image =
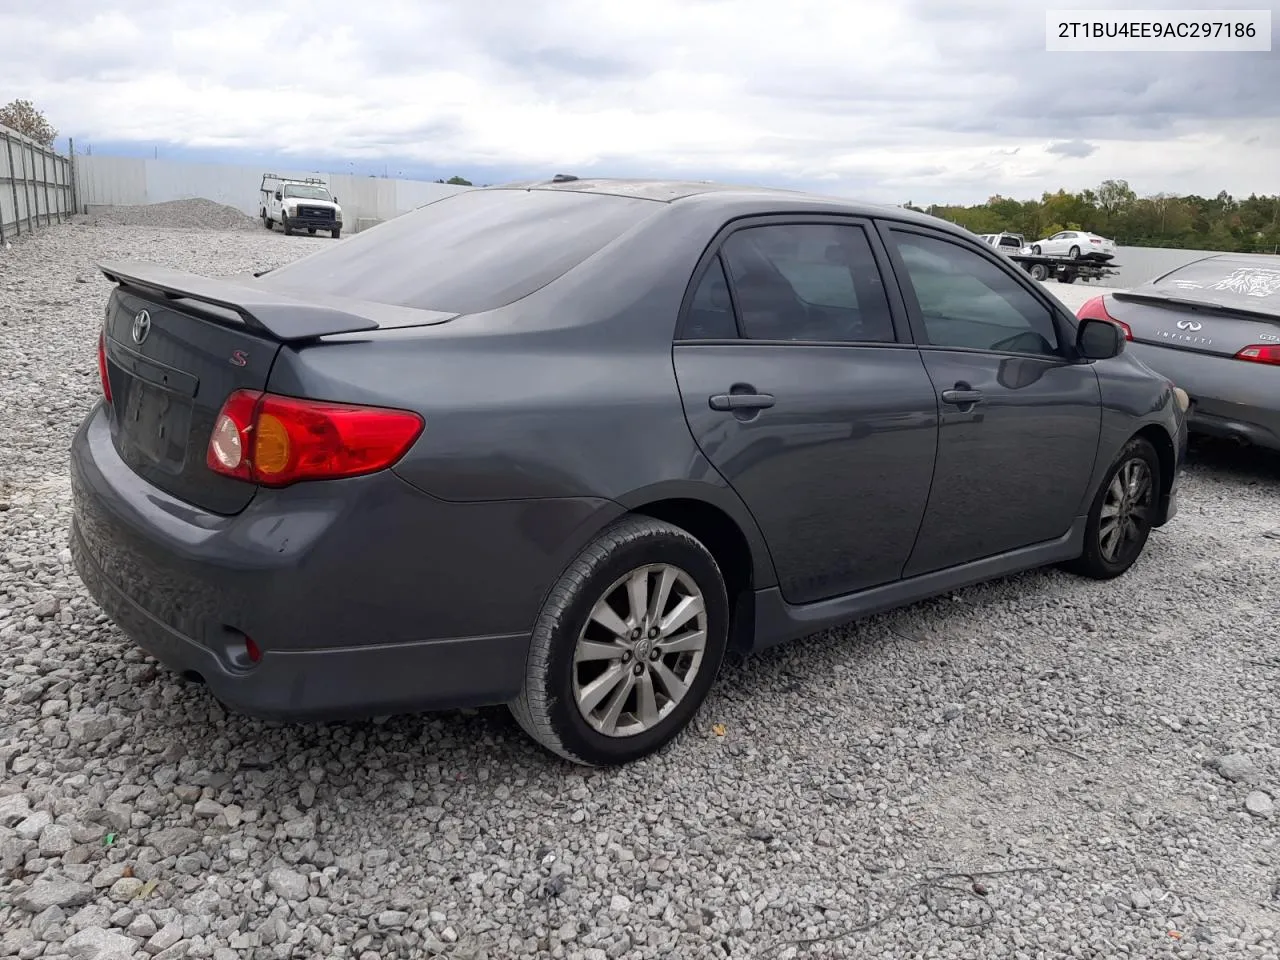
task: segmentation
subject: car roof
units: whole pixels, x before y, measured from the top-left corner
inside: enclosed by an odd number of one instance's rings
[[[696,200],[701,206],[721,209],[727,213],[749,206],[787,206],[799,212],[821,212],[825,210],[854,216],[888,218],[917,223],[972,238],[971,232],[939,218],[897,206],[774,187],[730,184],[716,181],[645,178],[581,178],[559,174],[556,178],[506,183],[483,189],[561,191],[598,194],[648,200],[668,204]]]

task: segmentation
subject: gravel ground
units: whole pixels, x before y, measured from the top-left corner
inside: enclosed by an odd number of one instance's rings
[[[1280,639],[1276,633],[1280,461],[1207,447],[1198,452],[1183,484],[1182,511],[1126,578],[1102,585],[1042,571],[980,586],[729,665],[693,729],[665,753],[620,771],[582,773],[533,748],[501,708],[347,725],[276,726],[227,715],[204,692],[158,669],[98,613],[69,566],[67,449],[74,427],[97,396],[94,341],[108,283],[93,271],[98,260],[135,256],[224,276],[280,264],[332,240],[258,232],[186,232],[145,227],[67,225],[48,229],[0,254],[0,957],[103,960],[196,958],[849,957],[1276,957],[1280,907],[1273,793],[1280,789]]]

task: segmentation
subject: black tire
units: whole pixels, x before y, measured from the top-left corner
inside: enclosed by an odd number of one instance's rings
[[[1039,281],[1044,281],[1048,279],[1049,273],[1046,264],[1036,263],[1031,266],[1030,274],[1033,279]]]
[[[1032,245],[1032,253],[1037,256],[1041,256],[1041,247],[1038,245]]]
[[[715,559],[701,542],[678,527],[645,516],[628,516],[608,527],[575,559],[548,594],[533,630],[523,690],[508,707],[520,726],[547,750],[585,767],[615,765],[633,761],[663,747],[690,722],[716,678],[727,646],[729,608],[724,580]],[[597,602],[613,594],[611,588],[631,572],[648,564],[669,564],[685,574],[703,596],[706,641],[701,660],[684,695],[651,727],[629,735],[609,736],[589,725],[574,694],[576,670],[575,649]],[[647,657],[640,653],[630,661],[633,668],[647,667]],[[633,703],[632,695],[627,692],[623,703]],[[682,654],[673,654],[678,670]]]
[[[314,236],[316,232],[316,228],[307,228],[307,230],[308,234]]]
[[[1058,279],[1060,283],[1069,284],[1074,283],[1077,278],[1076,274],[1068,270],[1063,272]]]
[[[1070,259],[1079,259],[1081,252],[1079,247],[1074,245],[1069,249],[1068,255]]]
[[[1070,572],[1093,579],[1108,580],[1124,574],[1140,556],[1152,529],[1152,520],[1158,507],[1162,488],[1161,468],[1157,452],[1148,440],[1135,436],[1123,447],[1105,476],[1090,508],[1085,534],[1085,546],[1080,557],[1063,565]],[[1135,462],[1146,470],[1147,488],[1141,489],[1134,502],[1145,510],[1142,515],[1130,513],[1134,520],[1134,537],[1122,544],[1112,557],[1103,547],[1102,511],[1114,503],[1113,484],[1117,484],[1122,471]]]
[[[331,235],[333,239],[339,239],[341,235],[341,228],[331,230]]]
[[[268,230],[272,230],[273,225],[267,213],[264,211],[261,215],[262,220],[264,228]]]
[[[293,236],[293,228],[286,215],[282,213],[282,218],[281,222],[283,233],[287,236]]]

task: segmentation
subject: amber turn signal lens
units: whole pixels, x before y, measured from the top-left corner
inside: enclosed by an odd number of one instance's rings
[[[279,475],[285,471],[289,463],[291,448],[288,430],[278,417],[264,412],[257,420],[255,433],[254,466],[260,473],[268,475]]]

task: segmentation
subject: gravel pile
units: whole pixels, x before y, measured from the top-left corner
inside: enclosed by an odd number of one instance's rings
[[[81,222],[101,226],[125,226],[209,230],[262,230],[261,221],[231,206],[217,203],[203,198],[192,198],[142,205],[95,208],[89,215],[78,218]]]
[[[226,276],[282,263],[328,239],[101,226],[52,228],[0,255],[0,957],[58,960],[297,958],[533,958],[1276,957],[1280,906],[1275,797],[1280,794],[1280,638],[1275,631],[1280,553],[1280,466],[1275,459],[1203,450],[1185,479],[1181,514],[1128,577],[1103,585],[1041,571],[971,589],[728,666],[695,728],[662,755],[620,771],[583,773],[537,751],[501,709],[342,725],[275,726],[226,714],[207,694],[160,670],[100,615],[75,578],[65,546],[68,520],[67,442],[97,394],[94,342],[107,283],[92,270],[97,260],[131,255]]]

